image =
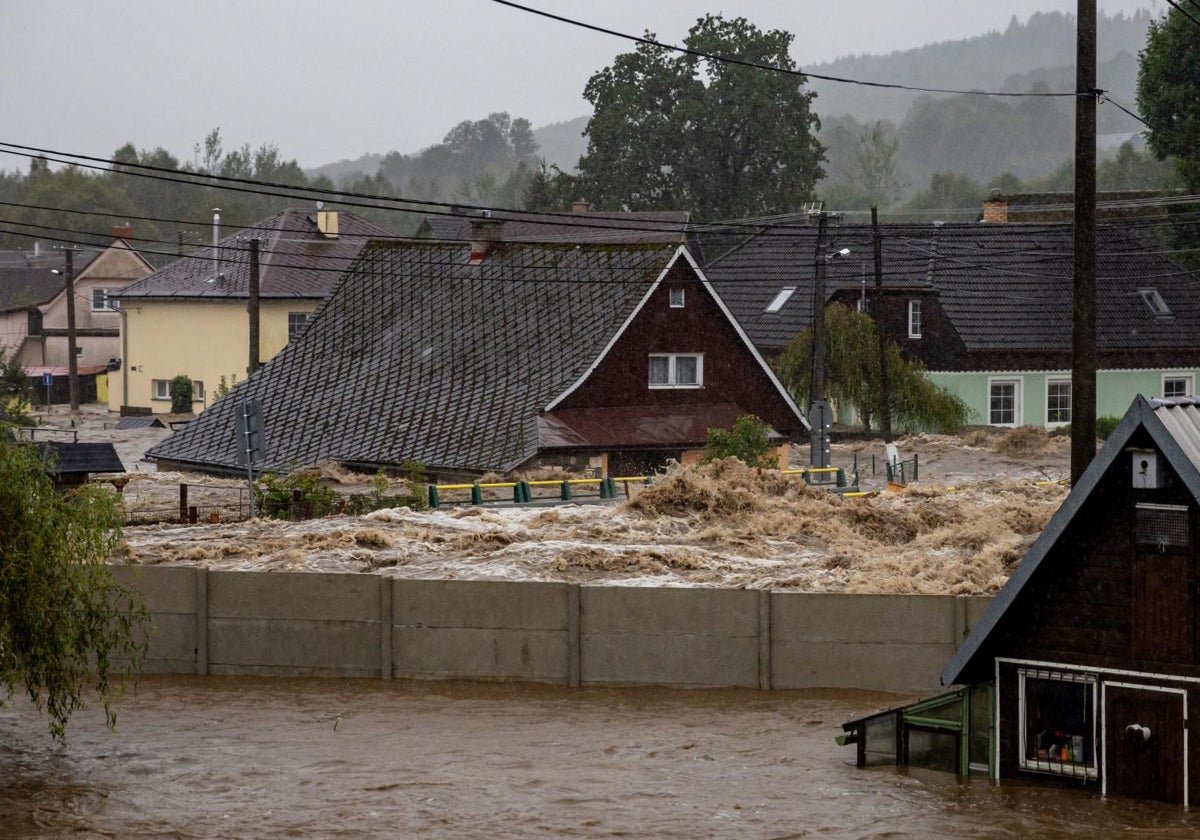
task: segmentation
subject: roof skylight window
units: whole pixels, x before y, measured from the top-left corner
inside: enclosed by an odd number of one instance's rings
[[[1153,288],[1147,288],[1145,289],[1139,289],[1138,292],[1144,302],[1154,315],[1160,317],[1167,317],[1172,314],[1170,308],[1157,290]]]
[[[765,309],[765,313],[778,313],[788,301],[795,291],[797,287],[784,287],[772,300]]]

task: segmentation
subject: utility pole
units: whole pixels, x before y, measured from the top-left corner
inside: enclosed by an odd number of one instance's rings
[[[871,212],[875,281],[875,304],[873,312],[877,334],[879,355],[881,394],[880,419],[882,435],[885,442],[892,442],[892,433],[890,403],[890,390],[887,359],[886,319],[884,310],[883,293],[882,250],[878,219],[877,207],[872,205]]]
[[[65,269],[65,290],[67,305],[68,361],[69,381],[69,395],[70,409],[72,413],[78,412],[80,403],[77,354],[75,298],[74,287],[74,252],[73,248],[66,248],[65,253],[66,260]]]
[[[826,212],[820,211],[818,218],[818,227],[814,261],[813,322],[813,353],[810,386],[810,466],[818,468],[828,467],[830,450],[829,429],[831,422],[828,405],[825,401],[825,357],[826,332],[825,309],[825,278],[827,258],[825,242],[827,219]]]
[[[1077,63],[1075,141],[1074,271],[1072,362],[1071,463],[1072,485],[1077,483],[1095,456],[1097,395],[1096,304],[1096,110],[1098,92],[1096,88],[1096,0],[1077,0]]]
[[[249,346],[248,373],[252,375],[260,367],[260,295],[259,252],[260,240],[256,238],[250,240],[249,265],[249,300],[248,304],[249,324]]]

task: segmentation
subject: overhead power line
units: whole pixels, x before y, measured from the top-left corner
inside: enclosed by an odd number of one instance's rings
[[[627,40],[705,59],[801,78],[809,78],[832,82],[879,88],[931,93],[1016,97],[1062,97],[1093,96],[1101,91],[1059,92],[1007,92],[925,87],[878,81],[862,80],[789,69],[701,51],[676,45],[664,43],[648,37],[634,35],[559,15],[507,0],[491,0],[497,4],[569,25]]]
[[[1167,3],[1197,25],[1200,26],[1200,19],[1193,15],[1173,0],[1166,0]]]

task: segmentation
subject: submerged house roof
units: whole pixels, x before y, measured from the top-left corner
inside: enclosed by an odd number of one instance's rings
[[[1014,359],[1032,354],[1069,356],[1072,331],[1073,234],[1070,225],[997,225],[937,223],[916,225],[881,225],[883,280],[885,293],[935,296],[962,351],[962,366],[969,367],[968,357],[990,354],[989,364],[1009,353]],[[1194,275],[1118,226],[1102,225],[1097,232],[1097,334],[1101,363],[1115,368],[1145,365],[1148,358],[1200,357],[1195,337],[1200,331],[1200,287]],[[811,323],[817,229],[765,230],[711,261],[705,271],[758,347],[768,352],[781,349]],[[827,297],[874,297],[874,265],[870,226],[852,225],[827,230],[827,249],[850,248],[850,255],[827,262]],[[791,288],[795,291],[777,311],[767,311],[782,290]]]
[[[125,468],[120,460],[112,443],[79,443],[51,441],[37,444],[43,456],[51,466],[56,480],[82,479],[92,473],[106,473],[125,472]]]
[[[941,674],[943,685],[989,679],[991,672],[991,651],[1009,610],[1028,587],[1054,547],[1075,521],[1089,497],[1101,487],[1118,458],[1126,455],[1136,436],[1147,437],[1164,457],[1193,499],[1200,502],[1200,397],[1153,400],[1138,396],[1122,419],[1005,585],[990,604],[984,615]]]
[[[249,299],[250,240],[260,239],[260,297],[266,299],[324,299],[341,273],[349,266],[369,240],[396,237],[390,230],[348,212],[338,212],[337,236],[327,236],[318,228],[316,211],[290,208],[221,240],[218,249],[219,276],[214,278],[213,247],[201,248],[111,295],[124,299]]]
[[[542,446],[572,434],[559,423],[548,429],[538,416],[577,389],[675,263],[683,270],[696,270],[685,248],[671,244],[509,244],[495,248],[482,262],[472,264],[466,243],[394,241],[370,243],[301,335],[266,366],[181,431],[150,450],[150,457],[178,465],[230,470],[238,465],[234,434],[236,404],[243,397],[261,402],[266,430],[266,467],[287,468],[332,460],[369,467],[419,461],[432,471],[509,471],[530,459]],[[776,382],[741,332],[744,350]],[[795,427],[804,424],[797,409]]]

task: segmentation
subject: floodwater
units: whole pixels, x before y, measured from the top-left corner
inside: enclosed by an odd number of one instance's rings
[[[0,711],[0,837],[356,837],[545,838],[606,837],[671,838],[910,837],[1171,838],[1200,835],[1200,816],[1165,805],[1101,799],[1089,793],[975,780],[963,783],[945,774],[854,768],[851,749],[834,745],[842,721],[906,698],[846,691],[760,692],[727,690],[591,689],[460,683],[148,677],[120,704],[117,733],[105,731],[100,709],[89,709],[72,720],[67,748],[50,741],[43,721],[23,699]]]

